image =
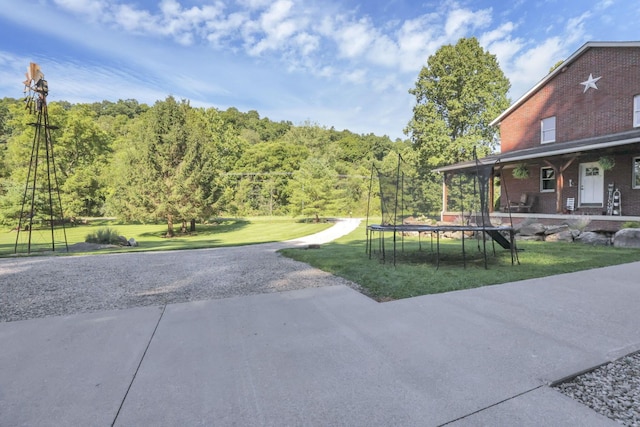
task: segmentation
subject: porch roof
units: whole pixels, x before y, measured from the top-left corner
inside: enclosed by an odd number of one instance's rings
[[[477,161],[468,161],[440,167],[433,170],[439,172],[463,171],[473,169],[484,166],[493,166],[500,163],[511,163],[540,158],[573,154],[578,155],[583,152],[598,150],[640,143],[640,129],[634,129],[634,130],[597,137],[593,137],[561,143],[551,143],[531,148],[495,154],[482,158]]]

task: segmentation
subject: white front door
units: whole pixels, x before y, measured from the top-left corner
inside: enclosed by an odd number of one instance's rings
[[[580,205],[602,205],[604,196],[604,172],[597,161],[590,163],[584,163],[580,164]]]

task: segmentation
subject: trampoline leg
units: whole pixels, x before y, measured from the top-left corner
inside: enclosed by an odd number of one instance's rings
[[[465,241],[465,235],[463,230],[462,233],[462,244],[463,262],[463,266],[466,270],[466,260]]]
[[[436,234],[436,241],[437,241],[436,245],[437,249],[436,256],[436,267],[437,271],[439,269],[440,255],[439,235],[439,231],[437,231]]]

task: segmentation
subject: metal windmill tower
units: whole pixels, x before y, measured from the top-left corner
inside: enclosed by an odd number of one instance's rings
[[[25,98],[26,108],[37,117],[36,122],[30,123],[35,129],[28,170],[22,201],[15,246],[15,253],[35,250],[56,250],[56,243],[68,250],[61,199],[57,180],[51,131],[58,128],[50,125],[47,106],[48,84],[39,66],[31,62],[24,81],[26,97]]]

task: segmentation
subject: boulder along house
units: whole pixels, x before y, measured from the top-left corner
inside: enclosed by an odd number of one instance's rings
[[[560,224],[579,215],[589,215],[586,230],[618,231],[625,221],[640,221],[640,42],[588,42],[540,81],[490,124],[500,128],[501,152],[478,160],[441,167],[436,170],[444,175],[442,220],[451,222],[460,217],[460,212],[448,212],[448,187],[457,173],[472,173],[479,165],[485,170],[489,169],[488,198],[489,216],[494,223],[506,223],[511,218],[515,226],[529,217],[548,225]]]

